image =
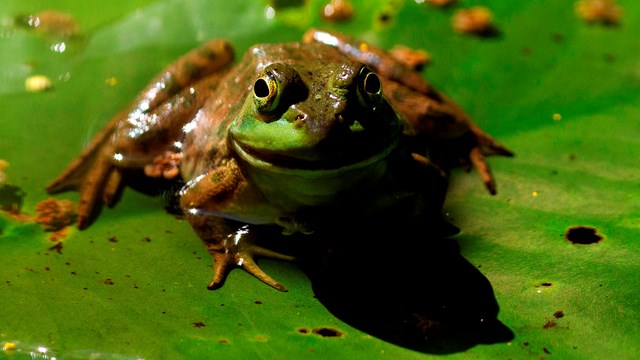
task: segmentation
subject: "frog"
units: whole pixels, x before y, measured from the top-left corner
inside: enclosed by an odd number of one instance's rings
[[[114,206],[133,171],[143,187],[159,179],[178,185],[175,195],[181,211],[212,257],[213,276],[207,289],[220,289],[232,269],[241,268],[273,288],[284,292],[288,289],[260,268],[256,259],[264,257],[294,262],[295,256],[271,249],[255,239],[256,228],[263,226],[277,227],[284,234],[311,234],[320,229],[377,215],[400,204],[406,204],[406,216],[426,221],[440,211],[448,184],[446,166],[453,163],[473,164],[489,193],[496,194],[496,186],[485,156],[492,155],[513,156],[512,152],[481,130],[455,102],[429,84],[422,74],[397,60],[383,49],[340,33],[310,28],[300,41],[258,44],[249,48],[236,64],[232,43],[222,39],[210,40],[171,63],[152,79],[128,107],[112,117],[81,153],[46,189],[51,194],[74,190],[79,192],[77,227],[83,230],[96,220],[104,206]]]

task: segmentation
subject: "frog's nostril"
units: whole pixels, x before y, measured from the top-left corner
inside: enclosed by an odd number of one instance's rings
[[[350,133],[356,132],[361,132],[365,130],[363,124],[355,118],[342,113],[338,113],[335,117],[336,119],[336,123],[340,125],[345,131],[347,128]]]

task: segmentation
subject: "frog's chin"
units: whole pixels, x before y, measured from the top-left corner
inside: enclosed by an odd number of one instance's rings
[[[289,167],[266,160],[246,150],[239,143],[231,141],[252,184],[256,186],[270,203],[288,213],[295,213],[302,208],[335,206],[342,201],[346,193],[352,197],[374,192],[388,172],[389,159],[391,154],[396,147],[397,142],[392,143],[385,147],[369,155],[350,162],[343,162],[333,167],[321,167],[314,162],[304,167]]]

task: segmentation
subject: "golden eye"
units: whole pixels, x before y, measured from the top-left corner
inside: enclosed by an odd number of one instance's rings
[[[279,83],[274,75],[271,71],[266,71],[263,75],[255,81],[253,88],[254,97],[254,101],[256,108],[260,113],[269,114],[273,112],[278,108],[280,95]]]
[[[254,103],[255,108],[261,119],[266,122],[277,120],[291,105],[303,100],[307,97],[308,92],[307,88],[294,68],[287,64],[281,63],[273,63],[268,65],[254,83],[253,87]]]
[[[358,76],[358,98],[363,105],[371,107],[375,107],[379,103],[382,96],[382,84],[379,76],[363,65]]]

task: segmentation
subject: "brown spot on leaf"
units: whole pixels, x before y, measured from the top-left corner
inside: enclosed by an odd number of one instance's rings
[[[564,314],[562,310],[557,310],[559,311],[555,311],[553,315],[556,319],[560,319],[560,318],[564,317]]]
[[[352,19],[354,14],[354,10],[353,6],[349,0],[330,0],[324,7],[322,12],[322,16],[324,20],[331,22],[344,22]]]
[[[194,322],[193,325],[193,327],[199,328],[207,326],[202,322]]]
[[[432,6],[437,7],[449,7],[457,3],[457,0],[427,0],[427,3]]]
[[[27,15],[21,15],[16,18],[18,24],[28,29],[50,35],[57,36],[64,38],[69,38],[79,35],[79,28],[77,23],[73,17],[70,14],[54,10],[45,10],[38,13]]]
[[[14,185],[3,183],[2,179],[3,175],[2,168],[3,170],[2,161],[4,161],[0,159],[0,210],[4,211],[10,214],[20,214],[20,210],[22,206],[24,198],[26,194],[22,189]]]
[[[36,206],[36,210],[35,221],[42,226],[45,231],[57,231],[62,229],[65,227],[74,223],[77,217],[77,212],[75,203],[69,200],[59,200],[50,198],[40,202]]]
[[[419,49],[415,49],[402,45],[395,45],[390,51],[391,55],[397,60],[411,68],[417,71],[421,71],[423,69],[424,65],[428,64],[431,60],[430,54],[423,50]]]
[[[48,248],[48,250],[55,251],[60,254],[62,253],[63,243],[61,242],[57,242],[56,244]]]
[[[553,285],[552,283],[548,282],[543,282],[539,284],[534,286],[535,288],[542,287],[552,287]]]
[[[576,226],[568,229],[565,234],[565,238],[569,241],[574,244],[588,245],[600,242],[604,238],[598,234],[596,229],[591,227],[583,226]]]
[[[383,12],[378,15],[378,21],[382,24],[386,24],[390,23],[393,18],[393,17],[390,13],[386,12]]]
[[[113,285],[116,283],[112,280],[114,279],[108,278],[104,280],[104,284],[109,285]]]
[[[488,8],[481,6],[477,6],[469,8],[456,10],[452,18],[452,24],[455,31],[459,33],[477,35],[483,37],[496,37],[499,33],[496,27],[492,24],[493,16],[492,12]]]
[[[315,334],[319,335],[323,337],[341,337],[343,334],[339,331],[335,329],[323,327],[318,327],[320,328],[315,328],[311,331]]]
[[[556,322],[552,321],[547,321],[543,326],[544,329],[548,329],[556,326],[557,324]]]

